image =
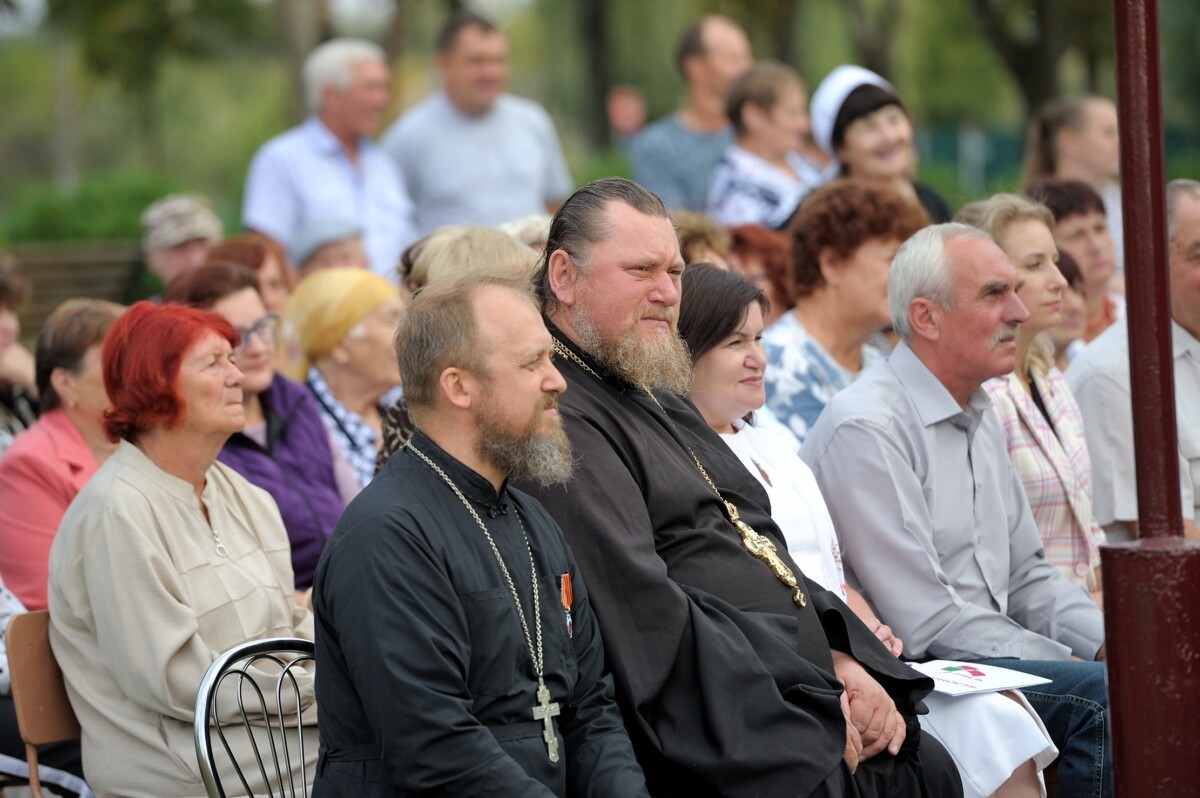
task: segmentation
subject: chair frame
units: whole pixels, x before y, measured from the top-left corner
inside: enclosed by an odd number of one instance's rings
[[[38,769],[37,746],[65,740],[78,739],[81,735],[80,725],[69,700],[61,670],[56,661],[49,640],[50,613],[44,610],[15,615],[9,620],[5,637],[11,680],[12,695],[19,732],[26,749],[26,759],[29,767],[28,786],[34,798],[43,798]],[[36,671],[41,678],[36,690],[30,675]]]
[[[314,641],[287,637],[254,640],[234,647],[220,655],[207,670],[198,689],[194,722],[194,738],[197,758],[204,786],[209,798],[226,798],[216,765],[215,750],[211,737],[214,727],[229,760],[233,763],[246,795],[253,794],[225,734],[223,727],[236,725],[247,729],[259,773],[270,795],[274,796],[273,786],[277,784],[282,797],[286,786],[292,796],[310,796],[302,726],[299,722],[301,711],[299,689],[293,669],[308,662],[316,662]],[[303,792],[298,792],[292,773],[292,758],[288,743],[289,736],[284,710],[283,685],[290,683],[296,705],[286,708],[297,718],[295,735],[298,739]],[[221,724],[216,717],[216,697],[224,681],[231,677],[237,682],[240,723]],[[275,681],[273,712],[269,711],[266,695],[246,672],[259,661],[269,661],[281,669]],[[275,780],[271,780],[255,735],[250,731],[253,727],[266,728]],[[261,726],[251,723],[245,701],[247,683],[258,701],[251,706],[270,719]],[[282,769],[278,751],[281,746],[283,750]],[[295,655],[287,660],[279,655]]]

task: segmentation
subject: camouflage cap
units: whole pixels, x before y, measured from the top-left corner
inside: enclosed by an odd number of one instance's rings
[[[142,245],[144,249],[166,249],[193,239],[205,239],[214,243],[221,241],[223,230],[222,224],[205,197],[197,194],[181,194],[167,196],[152,203],[142,214],[141,223],[143,230]]]

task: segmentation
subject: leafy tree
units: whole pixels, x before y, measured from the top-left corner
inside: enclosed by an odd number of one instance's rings
[[[254,5],[246,0],[185,0],[174,2],[143,2],[139,0],[48,0],[49,22],[77,38],[87,65],[98,74],[113,78],[136,102],[145,152],[151,164],[162,166],[163,148],[156,90],[160,69],[169,55],[180,55],[191,58],[209,58],[225,49],[228,43],[249,39],[258,15]]]
[[[1025,101],[1027,111],[1031,113],[1048,101],[1059,95],[1058,67],[1068,49],[1075,49],[1082,57],[1086,67],[1088,88],[1093,91],[1099,90],[1102,71],[1112,60],[1112,20],[1110,0],[968,0],[977,26],[1012,74]]]

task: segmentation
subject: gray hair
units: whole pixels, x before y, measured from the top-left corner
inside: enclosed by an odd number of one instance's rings
[[[1186,196],[1200,201],[1200,181],[1181,178],[1169,182],[1166,187],[1166,215],[1168,240],[1174,235],[1175,213],[1180,198]]]
[[[343,92],[351,84],[355,65],[363,61],[374,61],[386,64],[386,55],[382,48],[373,43],[357,39],[341,38],[328,41],[314,49],[306,59],[302,69],[303,84],[308,111],[315,114],[321,110],[321,93],[327,85]]]
[[[991,237],[980,229],[959,223],[946,223],[925,227],[914,234],[901,245],[892,262],[888,276],[888,302],[894,330],[902,340],[909,341],[913,332],[909,322],[908,309],[914,299],[920,297],[932,300],[945,309],[953,309],[953,276],[945,250],[946,243],[952,238],[961,237],[992,241]]]
[[[671,218],[659,197],[630,180],[617,177],[609,177],[593,181],[578,189],[565,200],[552,219],[547,241],[539,267],[533,279],[535,294],[543,312],[549,312],[557,308],[557,299],[550,287],[549,272],[549,261],[555,250],[564,250],[572,259],[580,272],[586,268],[593,247],[615,234],[608,206],[614,202],[623,202],[644,215],[667,219]]]

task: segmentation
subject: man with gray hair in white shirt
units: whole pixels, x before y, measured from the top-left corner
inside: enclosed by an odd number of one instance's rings
[[[999,664],[1054,680],[1025,691],[1060,750],[1059,791],[1061,796],[1111,796],[1111,754],[1107,739],[1103,618],[1083,589],[1069,584],[1047,560],[1023,488],[1009,460],[1003,431],[981,386],[985,380],[1013,371],[1017,326],[1030,315],[1016,294],[1024,283],[1002,250],[982,231],[955,223],[926,227],[907,240],[893,260],[888,281],[889,306],[901,341],[890,357],[871,368],[829,403],[802,447],[801,456],[813,469],[840,536],[847,581],[863,593],[879,617],[904,639],[909,657],[962,659]]]
[[[335,39],[318,46],[304,62],[303,79],[309,116],[303,123],[267,141],[254,156],[247,173],[241,221],[246,228],[270,236],[286,249],[295,248],[312,228],[328,224],[332,220],[350,220],[361,229],[363,247],[372,270],[396,283],[396,269],[404,248],[416,238],[415,211],[403,177],[386,153],[371,141],[390,103],[392,74],[383,49],[372,43],[355,39]]]

